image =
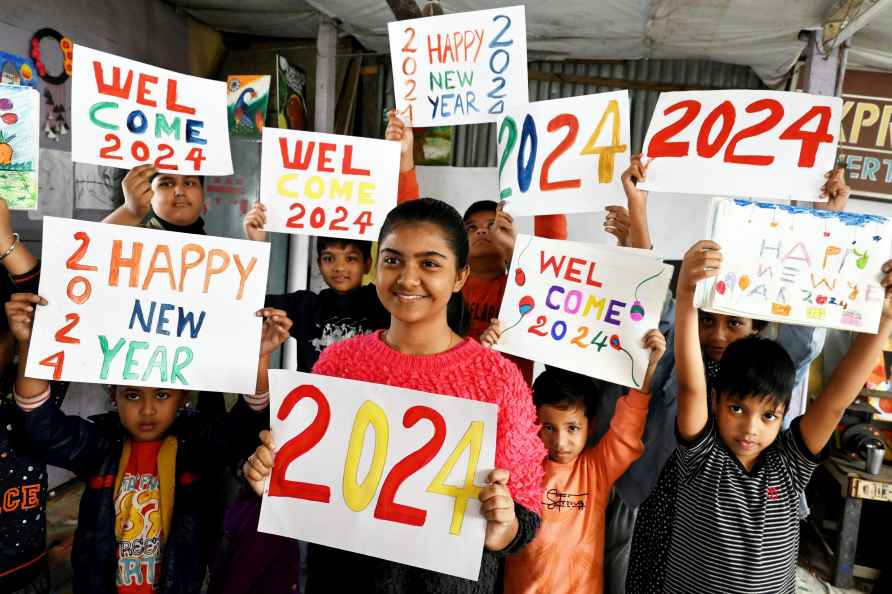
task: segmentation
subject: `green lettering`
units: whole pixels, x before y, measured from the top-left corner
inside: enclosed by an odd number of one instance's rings
[[[120,126],[98,120],[97,112],[103,109],[116,108],[118,107],[118,103],[105,101],[106,102],[98,102],[91,107],[89,111],[89,117],[92,123],[102,128],[110,130],[118,130]]]
[[[153,353],[149,361],[146,369],[142,377],[141,381],[146,382],[149,378],[152,370],[157,367],[160,373],[160,377],[159,381],[165,383],[168,381],[168,377],[166,368],[167,364],[166,346],[159,346]]]
[[[148,349],[149,345],[147,342],[141,341],[131,341],[128,346],[122,377],[126,380],[138,380],[140,376],[132,371],[132,367],[139,363],[134,359],[135,351],[139,349]]]
[[[190,364],[193,359],[193,354],[190,348],[183,346],[177,348],[174,355],[174,359],[171,372],[171,383],[176,383],[177,379],[184,385],[188,385],[187,381],[181,373],[181,370]],[[186,357],[184,361],[180,363],[180,357],[181,353]]]
[[[156,138],[161,138],[162,135],[173,136],[176,140],[180,140],[181,121],[179,116],[175,117],[169,124],[164,113],[156,113],[155,130],[155,134]]]
[[[108,378],[110,363],[126,342],[124,338],[119,339],[115,346],[110,351],[108,347],[108,341],[106,336],[101,335],[99,336],[100,346],[103,357],[103,361],[100,373],[100,379],[105,380]]]

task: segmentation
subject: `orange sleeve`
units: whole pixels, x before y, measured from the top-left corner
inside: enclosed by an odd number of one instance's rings
[[[642,442],[650,399],[650,395],[631,389],[628,394],[618,399],[610,425],[610,429],[594,447],[592,461],[596,468],[596,473],[602,482],[599,486],[609,490],[612,485],[645,450]]]
[[[398,182],[398,204],[411,200],[419,199],[420,195],[420,191],[417,179],[415,167],[407,172],[400,172]]]
[[[566,215],[560,214],[558,215],[542,215],[534,217],[534,232],[535,236],[552,239],[562,240],[566,240],[568,235]]]

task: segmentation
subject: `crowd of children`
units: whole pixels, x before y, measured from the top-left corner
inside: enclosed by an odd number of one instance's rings
[[[823,342],[822,330],[780,325],[773,340],[765,337],[766,322],[696,310],[694,286],[722,270],[721,245],[700,240],[684,256],[674,298],[669,298],[660,324],[642,339],[651,356],[641,388],[629,391],[552,367],[533,378],[533,362],[503,356],[492,349],[502,330],[496,318],[505,289],[516,236],[515,222],[497,201],[476,201],[462,215],[445,202],[421,196],[414,170],[412,131],[390,112],[385,137],[401,145],[398,205],[387,215],[375,248],[368,242],[318,237],[315,257],[327,289],[266,296],[256,393],[244,395],[230,411],[218,406],[187,408],[188,393],[175,389],[107,386],[115,411],[87,421],[59,410],[67,386],[27,377],[25,369],[35,309],[47,303],[36,289],[40,266],[12,230],[7,206],[0,200],[0,259],[11,279],[4,296],[7,327],[0,349],[4,369],[18,356],[12,399],[0,401],[0,591],[27,594],[48,593],[45,526],[47,463],[71,470],[85,483],[72,554],[74,592],[81,594],[197,593],[207,581],[212,593],[363,592],[554,594],[616,592],[793,593],[804,491],[845,408],[854,400],[892,329],[892,260],[883,266],[886,295],[878,334],[860,334],[821,394],[805,408],[791,400]],[[473,581],[315,544],[301,550],[291,540],[257,533],[258,500],[277,454],[269,429],[268,371],[271,354],[290,336],[297,340],[297,370],[498,404],[495,466],[479,496],[486,529],[480,575]],[[123,181],[125,202],[104,222],[203,235],[203,179],[160,172],[147,164],[131,170]],[[625,247],[651,249],[646,196],[636,185],[647,177],[647,165],[638,154],[622,177],[627,205],[607,207],[604,226]],[[840,171],[833,171],[823,189],[829,209],[844,210],[849,191]],[[258,202],[243,219],[247,239],[266,241],[266,211]],[[536,218],[536,235],[566,240],[568,223],[562,214]],[[244,489],[234,496],[221,487],[236,467],[243,473]],[[374,284],[361,284],[375,262]]]

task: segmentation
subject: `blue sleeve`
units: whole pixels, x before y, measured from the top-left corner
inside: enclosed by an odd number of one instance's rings
[[[816,328],[805,326],[786,324],[778,324],[777,342],[789,353],[796,370],[796,385],[800,384],[804,379],[812,362],[820,353],[823,349],[826,333],[826,328]]]

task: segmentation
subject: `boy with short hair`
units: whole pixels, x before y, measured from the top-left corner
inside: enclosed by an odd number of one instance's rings
[[[795,566],[799,543],[800,496],[825,453],[825,448],[845,410],[860,391],[892,329],[892,260],[883,265],[886,295],[878,334],[859,334],[822,393],[787,430],[780,430],[795,379],[795,367],[783,348],[772,341],[755,337],[739,339],[725,348],[712,391],[709,395],[698,331],[698,316],[693,299],[697,282],[720,273],[721,247],[713,241],[700,241],[686,254],[677,286],[675,351],[678,382],[678,488],[663,592],[747,594],[758,593],[793,593],[795,589]]]
[[[632,389],[617,401],[608,432],[594,445],[590,445],[595,432],[595,412],[604,387],[603,382],[571,372],[549,367],[537,377],[533,385],[533,398],[540,427],[539,436],[548,451],[548,457],[544,462],[542,522],[535,538],[523,551],[506,559],[504,594],[600,594],[603,590],[603,562],[605,535],[605,511],[614,482],[643,452],[642,439],[656,365],[666,348],[665,337],[655,328],[647,333],[641,343],[652,352],[640,391]],[[496,321],[482,337],[489,346],[497,341],[501,328]]]
[[[158,171],[152,164],[137,166],[129,171],[122,182],[124,203],[104,219],[103,222],[130,226],[142,226],[164,230],[205,235],[204,222],[201,216],[204,206],[203,177],[196,175],[179,175]]]
[[[74,594],[190,594],[201,590],[215,527],[213,507],[207,503],[220,486],[214,480],[225,465],[241,458],[255,441],[257,433],[268,425],[268,403],[246,395],[225,419],[210,421],[206,415],[190,415],[180,410],[187,392],[179,389],[111,386],[117,412],[96,416],[93,422],[65,414],[49,402],[50,383],[24,376],[35,308],[47,303],[40,295],[17,292],[5,307],[11,330],[19,343],[19,363],[14,397],[20,411],[19,418],[33,449],[48,463],[71,470],[87,482],[80,504],[72,557]],[[262,308],[256,315],[265,317],[260,352],[262,362],[287,338],[290,322],[282,311]],[[258,372],[258,391],[267,389],[266,374]]]

